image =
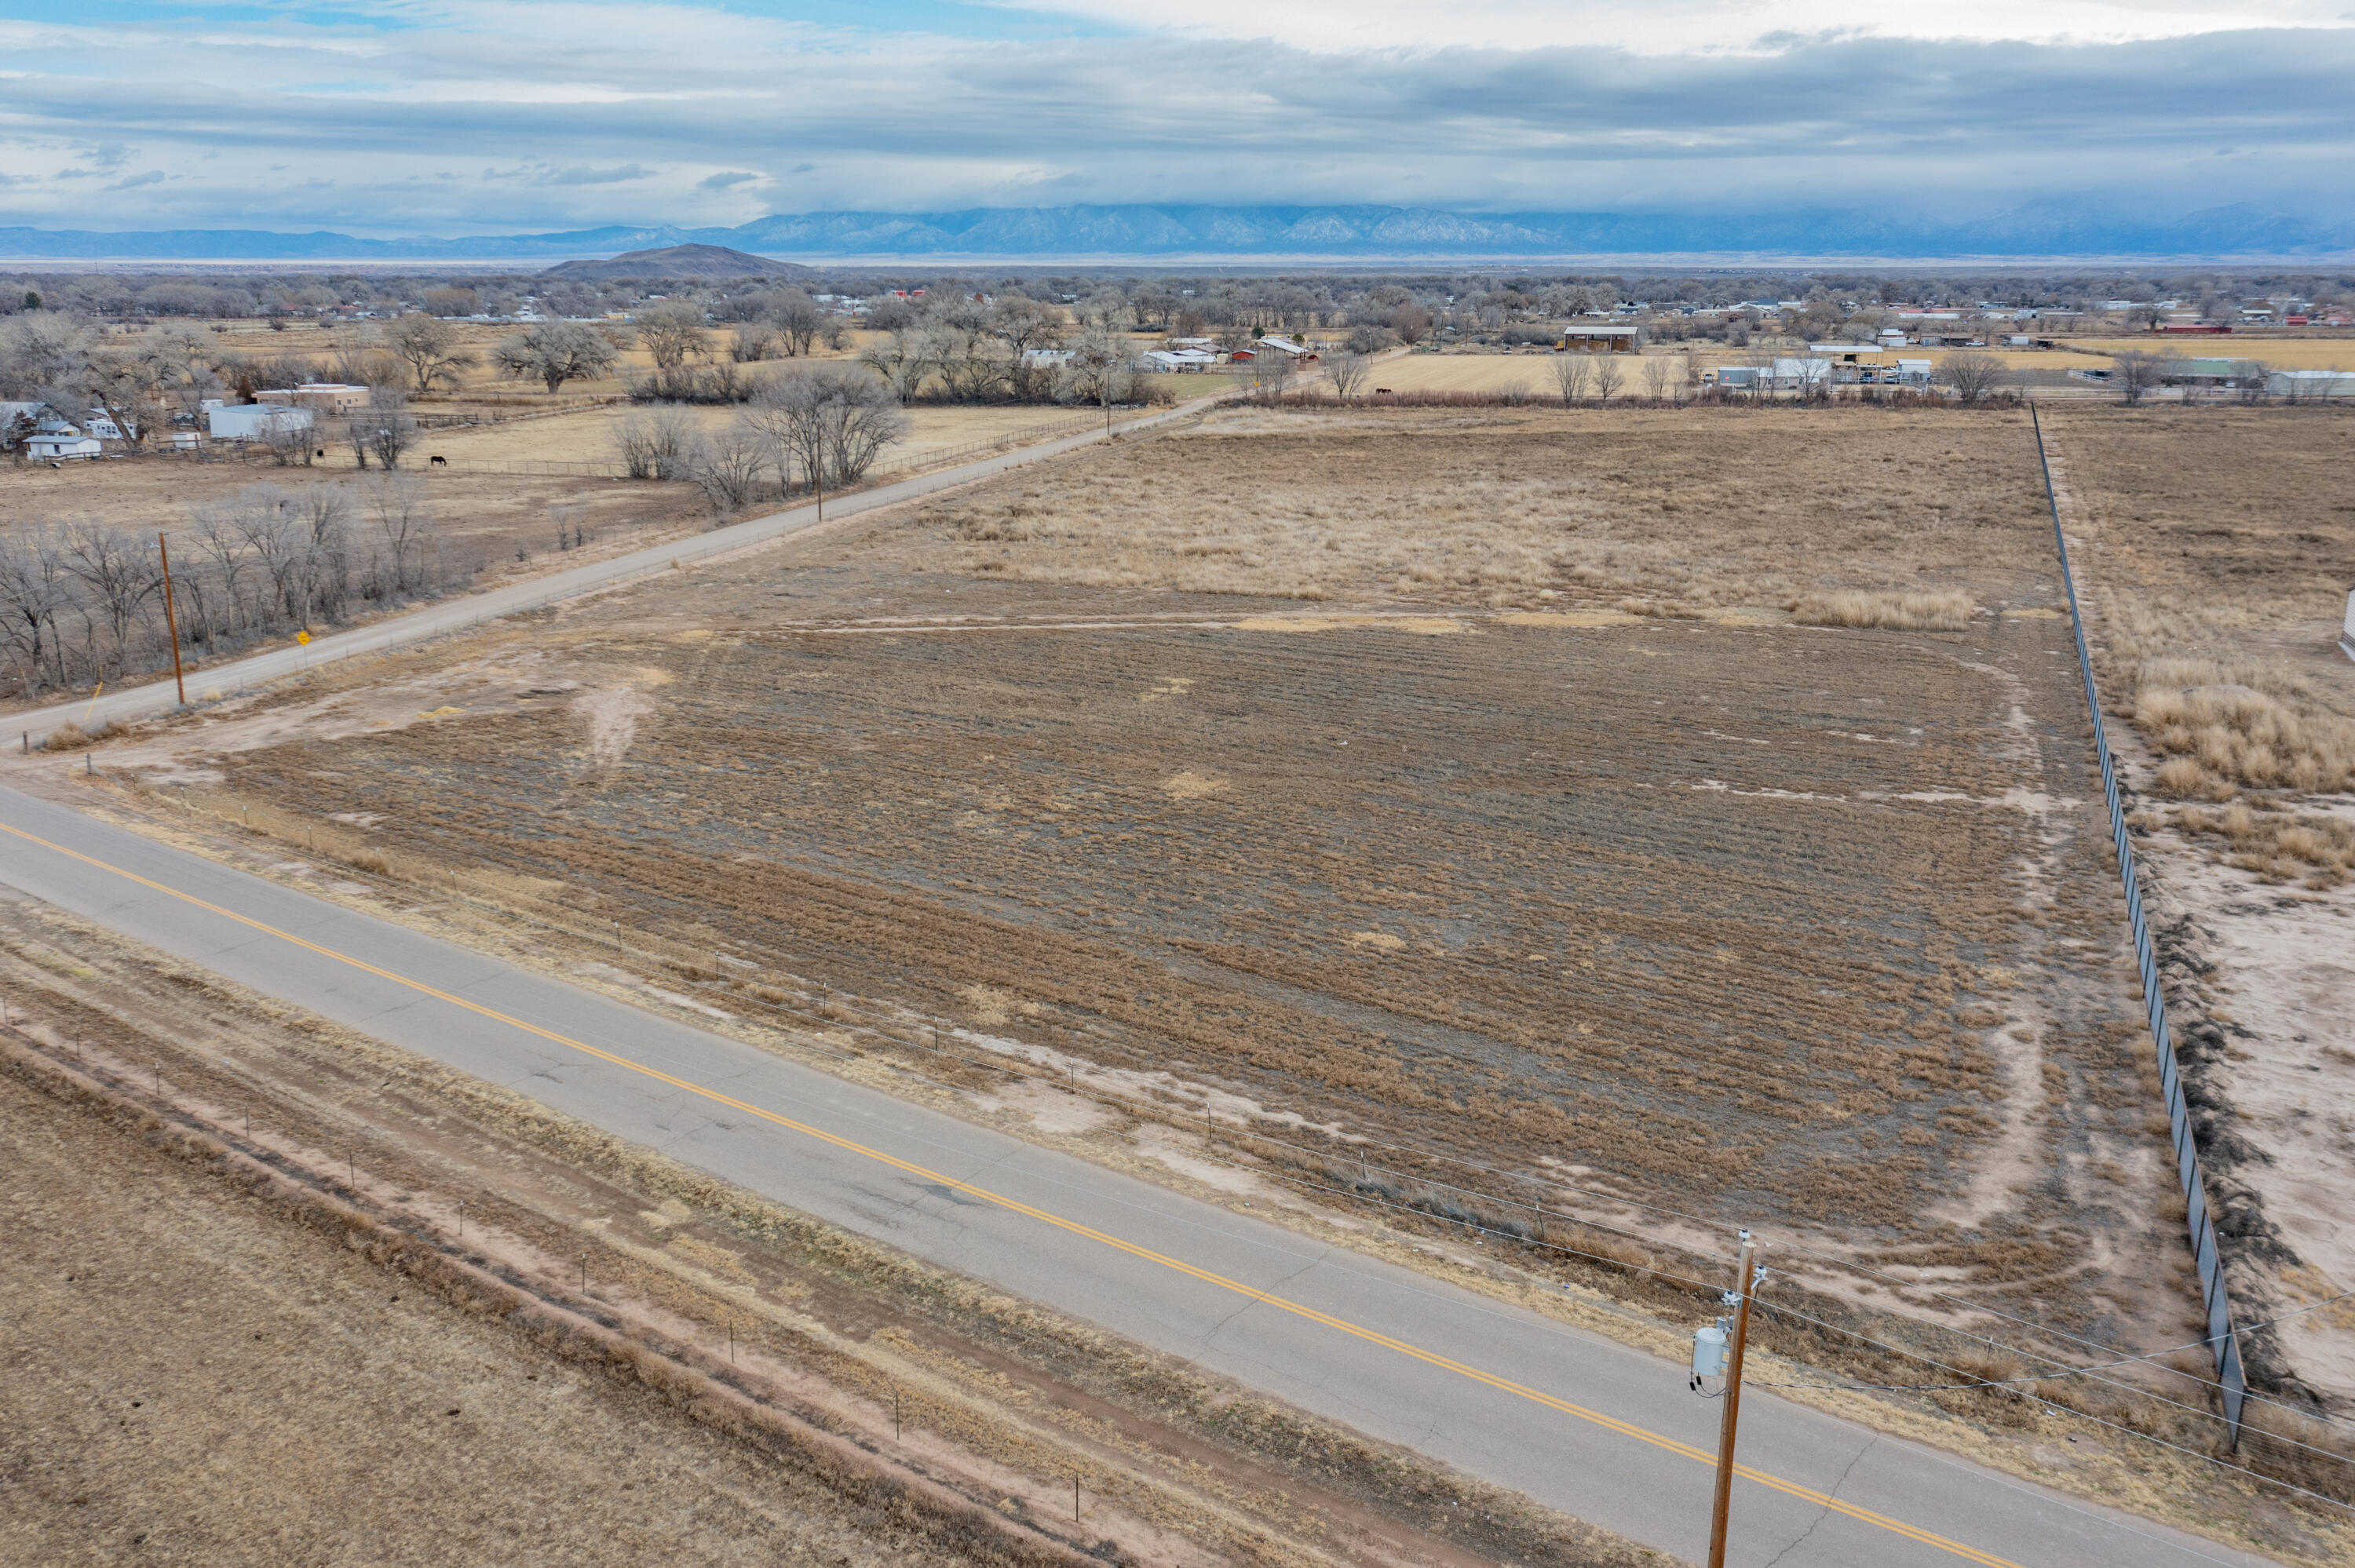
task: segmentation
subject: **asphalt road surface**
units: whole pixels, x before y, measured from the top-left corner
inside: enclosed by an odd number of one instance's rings
[[[427,607],[360,628],[314,639],[306,647],[288,641],[269,651],[186,673],[186,686],[193,696],[210,690],[230,694],[345,658],[407,646],[642,576],[799,532],[819,522],[817,505],[801,506],[616,557]],[[830,499],[824,505],[831,520],[924,496],[1108,439],[1103,429],[1022,447],[982,460]],[[167,678],[148,684],[29,710],[0,723],[20,730],[20,746],[34,746],[69,719],[87,728],[112,721],[129,723],[170,712],[179,705],[176,683]],[[1121,423],[1116,433],[1124,434],[1199,412],[1227,395],[1222,393]]]
[[[175,850],[64,807],[0,788],[0,882],[271,995],[497,1084],[815,1215],[1071,1313],[1692,1561],[1704,1556],[1718,1404],[1687,1393],[1685,1367],[870,1090],[706,1032]],[[1882,1568],[1914,1563],[2157,1568],[2263,1561],[2049,1492],[1754,1391],[1745,1399],[1731,1563],[1749,1568]]]

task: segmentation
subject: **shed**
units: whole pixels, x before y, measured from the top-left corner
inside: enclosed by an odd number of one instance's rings
[[[1614,324],[1591,324],[1581,323],[1565,328],[1555,346],[1557,352],[1633,354],[1640,352],[1643,328],[1634,325]]]
[[[310,408],[272,403],[222,406],[207,410],[209,435],[218,440],[265,440],[275,433],[311,429],[316,418]]]

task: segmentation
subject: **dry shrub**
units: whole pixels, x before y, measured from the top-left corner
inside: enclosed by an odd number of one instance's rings
[[[86,731],[72,720],[62,724],[50,733],[44,742],[42,749],[54,752],[74,751],[124,735],[128,731],[122,726],[111,720],[98,727]]]
[[[359,871],[378,874],[387,874],[389,871],[389,862],[382,853],[370,849],[362,849],[343,856],[346,864]]]
[[[2131,714],[2135,725],[2169,761],[2161,767],[2161,784],[2176,794],[2193,792],[2168,783],[2175,761],[2196,759],[2197,768],[2223,780],[2251,789],[2336,791],[2355,789],[2355,725],[2327,712],[2298,713],[2282,697],[2249,683],[2265,678],[2262,673],[2228,669],[2204,659],[2158,658],[2142,663]],[[2173,779],[2184,779],[2183,769],[2175,768]]]
[[[2156,783],[2162,792],[2176,798],[2188,798],[2203,793],[2208,776],[2197,762],[2187,757],[2174,757],[2159,767],[2156,775]]]
[[[1908,630],[1959,630],[1967,628],[1976,606],[1970,596],[1964,592],[1927,593],[1841,590],[1804,595],[1791,605],[1794,619],[1802,625],[1855,627]]]
[[[2338,885],[2355,869],[2355,825],[2334,816],[2298,816],[2281,810],[2253,810],[2245,801],[2236,801],[2220,812],[2188,806],[2178,810],[2176,824],[2189,835],[2222,838],[2233,865],[2275,883],[2302,877],[2315,888]]]

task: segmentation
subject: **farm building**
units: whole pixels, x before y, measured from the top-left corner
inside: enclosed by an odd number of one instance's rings
[[[2163,367],[2162,378],[2169,385],[2200,387],[2230,388],[2239,387],[2263,374],[2263,368],[2250,362],[2219,358],[2200,358],[2170,361]]]
[[[1201,373],[1216,364],[1216,355],[1198,349],[1152,350],[1141,356],[1140,366],[1152,371],[1166,373]]]
[[[1555,344],[1557,352],[1633,354],[1641,351],[1642,329],[1635,325],[1607,324],[1588,324],[1581,323],[1566,328]]]
[[[266,440],[272,434],[311,429],[315,419],[311,408],[269,403],[214,407],[207,410],[209,435],[215,439],[231,440]]]
[[[1256,346],[1290,356],[1302,364],[1318,361],[1318,354],[1307,345],[1282,336],[1269,335],[1257,340]]]
[[[2299,400],[2319,397],[2355,397],[2355,373],[2325,369],[2275,370],[2267,375],[2265,390],[2271,395]]]
[[[253,393],[257,403],[300,407],[323,413],[344,414],[370,404],[372,390],[366,386],[332,383],[307,383],[292,388],[264,389]]]

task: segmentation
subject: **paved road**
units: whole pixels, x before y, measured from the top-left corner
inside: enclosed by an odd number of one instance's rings
[[[406,646],[670,567],[677,562],[698,560],[806,529],[819,521],[814,503],[753,519],[694,536],[423,609],[357,629],[186,672],[186,688],[193,697],[208,691],[232,693],[337,660]],[[916,498],[1106,440],[1101,429],[826,500],[828,519],[837,519]],[[112,720],[127,723],[173,711],[178,701],[175,682],[166,679],[92,699],[87,696],[0,718],[0,735],[9,726],[20,730],[20,746],[37,744],[69,719],[88,728]],[[1230,395],[1222,392],[1117,425],[1121,435],[1196,413]]]
[[[1717,1405],[1687,1393],[1683,1368],[1441,1284],[775,1058],[763,1052],[159,844],[65,807],[0,789],[0,881],[265,992],[509,1088],[811,1213],[1100,1324],[1688,1559],[1702,1556]],[[1743,1406],[1744,1455],[1756,1470],[1735,1487],[1735,1564],[1856,1568],[1959,1563],[2166,1568],[2260,1561],[2027,1487],[1931,1451],[1754,1393]]]

